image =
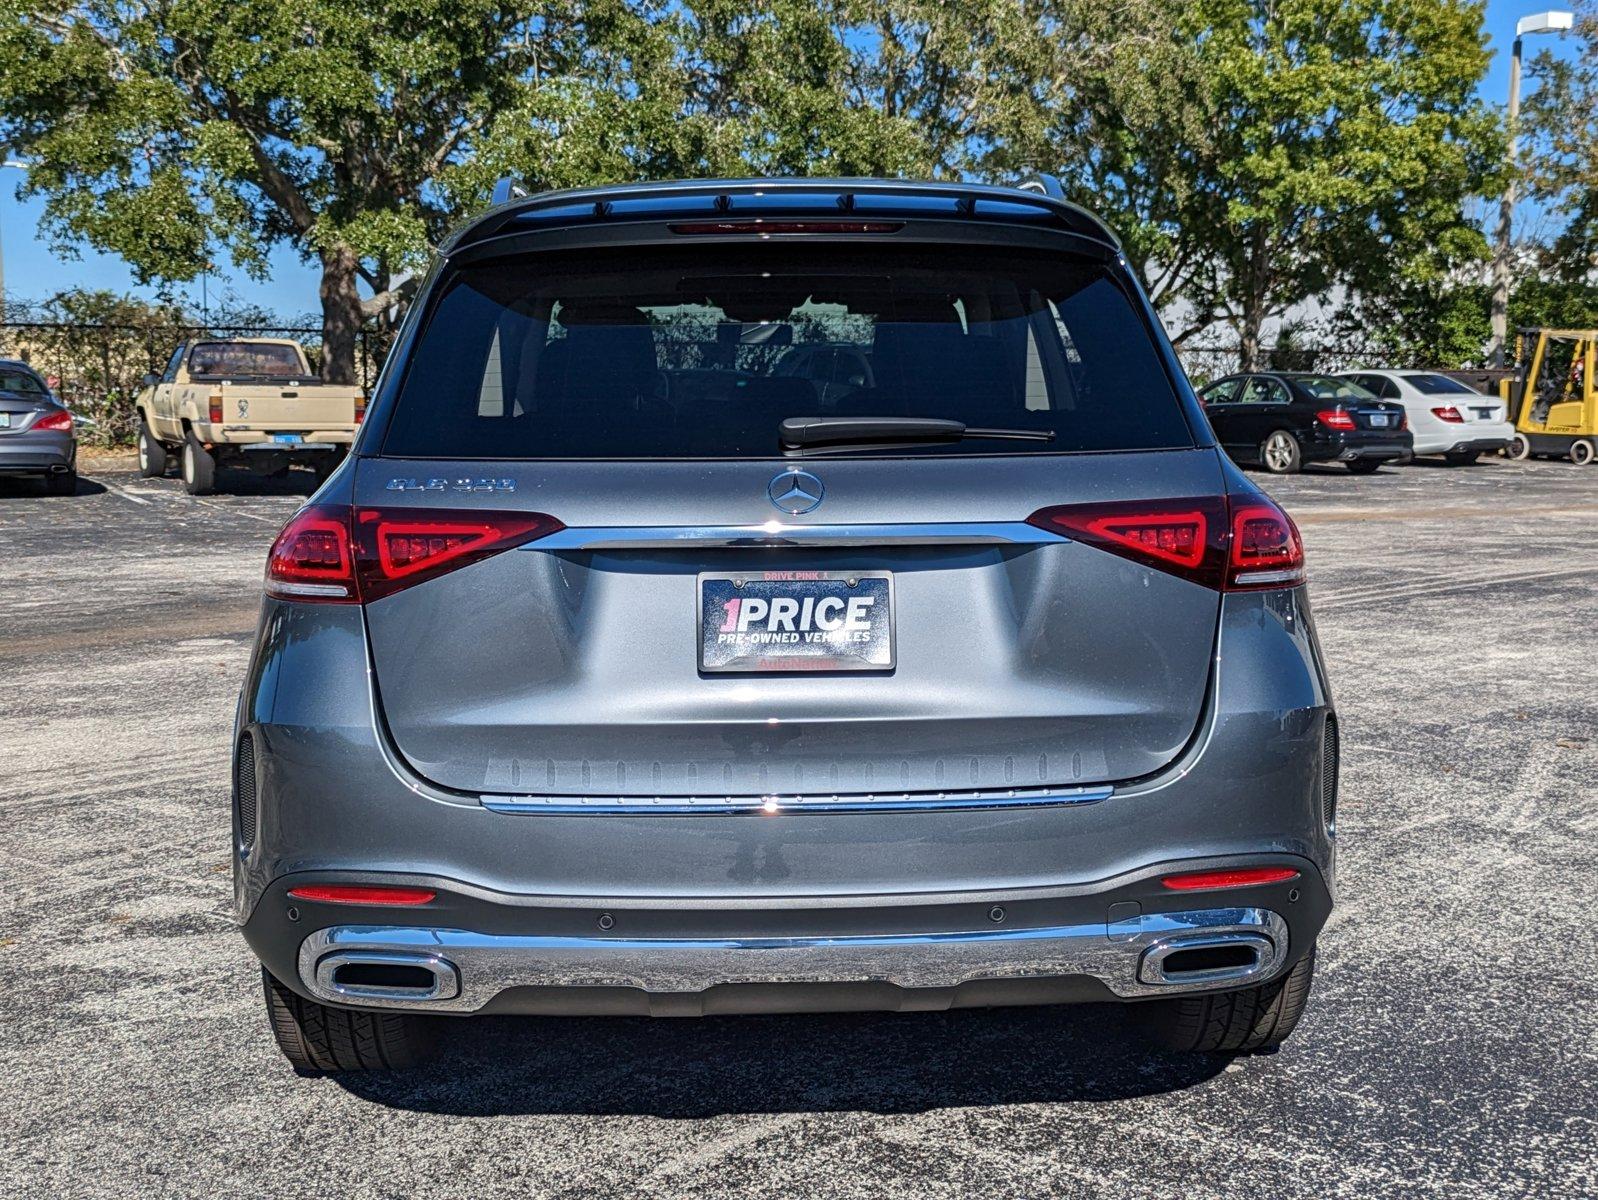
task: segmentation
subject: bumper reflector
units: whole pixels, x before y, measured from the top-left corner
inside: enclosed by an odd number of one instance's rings
[[[1166,889],[1186,891],[1207,890],[1259,885],[1280,882],[1298,878],[1299,871],[1286,867],[1266,867],[1258,868],[1186,873],[1162,877],[1161,883]]]
[[[427,904],[436,897],[435,891],[419,888],[363,885],[354,886],[332,885],[304,885],[290,889],[289,896],[298,899],[334,903],[397,906],[411,906]]]

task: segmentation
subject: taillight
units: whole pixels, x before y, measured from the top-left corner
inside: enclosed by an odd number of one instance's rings
[[[223,409],[223,398],[221,394],[212,394],[209,398],[208,410],[209,421],[214,424],[219,424],[224,420]]]
[[[1261,497],[1257,502],[1242,503],[1232,502],[1232,522],[1226,590],[1243,590],[1297,585],[1305,579],[1305,561],[1300,534],[1292,520],[1275,504]]]
[[[367,402],[365,395],[357,395],[354,404],[354,423],[359,424],[363,423]]]
[[[1031,524],[1094,547],[1218,590],[1245,590],[1296,585],[1305,578],[1303,547],[1297,528],[1281,509],[1263,496],[1242,499],[1207,497],[1155,502],[1119,502],[1060,506],[1039,510],[1028,519]]]
[[[1342,431],[1354,430],[1356,426],[1352,416],[1343,409],[1321,410],[1316,413],[1316,420],[1324,426],[1331,429]]]
[[[1453,406],[1437,407],[1431,409],[1432,414],[1440,420],[1452,423],[1463,423],[1464,418],[1457,408]]]
[[[48,413],[36,419],[31,427],[34,431],[54,431],[61,432],[70,431],[73,427],[73,419],[71,413],[64,411]]]
[[[325,602],[371,602],[563,528],[556,518],[537,513],[373,507],[313,506],[300,512],[279,535],[269,558],[266,587],[268,594],[290,599]]]
[[[269,554],[266,578],[267,594],[288,599],[340,603],[359,602],[359,597],[347,509],[334,506],[314,506],[305,509],[292,518],[275,540]]]
[[[702,235],[719,234],[767,236],[773,234],[884,234],[896,232],[903,227],[904,222],[848,220],[786,220],[742,219],[677,223],[670,226],[673,233]]]
[[[1300,872],[1295,869],[1286,867],[1265,867],[1188,873],[1166,876],[1160,880],[1166,889],[1186,891],[1208,890],[1261,885],[1288,881],[1299,877]]]

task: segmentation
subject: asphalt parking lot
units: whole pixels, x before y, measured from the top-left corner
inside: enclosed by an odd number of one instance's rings
[[[1342,713],[1346,755],[1340,823],[1340,907],[1322,938],[1317,984],[1305,1024],[1279,1054],[1235,1060],[1172,1057],[1139,1043],[1115,1008],[656,1021],[611,1019],[453,1023],[439,1063],[404,1077],[298,1078],[278,1055],[263,1018],[256,964],[232,926],[228,869],[228,729],[251,638],[265,550],[312,480],[244,481],[248,494],[191,499],[176,480],[140,480],[125,461],[91,465],[75,498],[0,482],[0,968],[1,1192],[12,1195],[455,1196],[1570,1196],[1598,1194],[1598,558],[1598,468],[1493,460],[1460,470],[1420,464],[1354,479],[1335,467],[1268,484],[1306,534],[1316,615]]]

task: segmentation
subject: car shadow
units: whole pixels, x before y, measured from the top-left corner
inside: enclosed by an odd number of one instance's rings
[[[0,499],[17,498],[31,498],[72,499],[105,494],[107,490],[102,484],[79,475],[75,492],[70,496],[54,496],[48,492],[44,480],[30,477],[0,478]]]
[[[696,1119],[721,1115],[850,1111],[913,1113],[943,1108],[1065,1101],[1113,1101],[1182,1090],[1217,1075],[1229,1061],[1223,1056],[1168,1053],[1142,1039],[1122,1005],[1109,1005],[967,1010],[941,1013],[710,1017],[682,1020],[639,1018],[441,1018],[441,1053],[426,1066],[406,1071],[337,1076],[338,1084],[361,1099],[396,1109],[461,1116],[552,1114]]]

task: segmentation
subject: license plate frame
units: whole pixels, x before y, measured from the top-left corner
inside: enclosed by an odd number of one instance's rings
[[[700,672],[708,674],[765,674],[791,672],[892,672],[897,662],[893,572],[882,570],[762,570],[737,572],[705,571],[696,575],[696,656]],[[751,615],[741,604],[729,611],[726,601],[763,600],[765,611]],[[772,600],[794,600],[798,611],[777,613],[773,629]],[[851,609],[848,600],[869,598],[869,604]],[[829,604],[819,613],[822,602],[834,598],[844,601],[841,607]],[[828,629],[821,621],[837,621],[838,628]]]

